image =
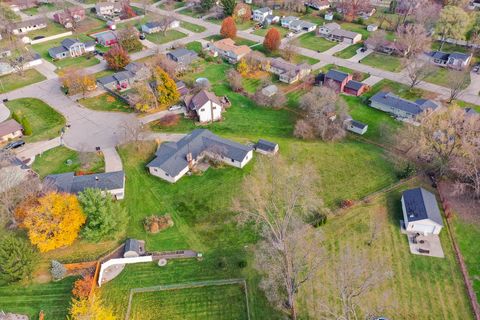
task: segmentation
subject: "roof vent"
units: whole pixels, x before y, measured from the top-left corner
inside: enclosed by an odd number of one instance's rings
[[[95,180],[98,181],[99,181],[99,177],[97,176],[95,176]]]

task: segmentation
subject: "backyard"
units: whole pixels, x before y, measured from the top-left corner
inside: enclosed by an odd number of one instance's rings
[[[78,152],[63,146],[59,146],[46,151],[36,157],[32,165],[32,169],[42,178],[48,175],[70,172],[94,173],[103,172],[105,165],[103,155],[92,152]]]
[[[334,306],[339,293],[335,290],[334,271],[338,266],[338,256],[347,246],[357,254],[363,254],[371,261],[384,262],[384,271],[391,271],[394,275],[384,283],[373,287],[372,292],[359,297],[359,304],[374,311],[376,306],[387,306],[381,316],[398,319],[473,319],[461,274],[450,241],[447,229],[443,229],[440,236],[445,255],[444,259],[412,255],[409,250],[406,236],[400,232],[399,220],[403,217],[400,200],[402,190],[420,185],[422,183],[415,180],[386,194],[381,194],[377,197],[359,205],[336,217],[329,218],[328,223],[319,229],[325,236],[324,246],[326,251],[325,264],[319,271],[311,285],[305,286],[299,303],[304,313],[309,313],[312,318],[319,314],[322,302],[329,302]],[[375,227],[377,236],[371,245],[366,244],[371,239],[372,227]]]
[[[188,36],[184,33],[176,30],[168,30],[164,35],[162,32],[158,32],[153,34],[148,34],[146,35],[146,39],[156,44],[162,44],[176,40],[186,37]]]
[[[19,88],[27,86],[41,81],[46,80],[46,77],[34,69],[25,70],[23,76],[18,73],[14,73],[7,75],[0,76],[0,93],[4,93],[15,90]]]
[[[22,98],[20,99],[11,100],[5,103],[12,113],[14,112],[20,117],[18,118],[26,117],[32,129],[32,134],[23,138],[27,142],[32,142],[51,139],[59,136],[61,130],[65,125],[65,118],[47,104],[40,100],[32,98]]]
[[[130,113],[134,111],[130,106],[116,97],[108,93],[104,93],[97,96],[92,97],[88,98],[85,98],[78,100],[79,104],[85,107],[93,110],[102,111],[121,112],[125,112]]]
[[[280,34],[282,39],[283,38],[289,33],[289,30],[285,28],[279,27],[271,26],[267,28],[260,28],[254,31],[253,34],[257,35],[262,36],[264,37],[268,32],[271,29],[276,29]]]

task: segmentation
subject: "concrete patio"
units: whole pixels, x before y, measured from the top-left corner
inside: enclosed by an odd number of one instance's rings
[[[424,235],[416,233],[408,232],[405,229],[403,220],[400,219],[401,233],[406,235],[408,240],[410,251],[413,254],[433,257],[444,258],[444,254],[440,239],[438,235]]]

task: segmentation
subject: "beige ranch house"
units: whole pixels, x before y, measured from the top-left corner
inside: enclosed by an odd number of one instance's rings
[[[243,168],[252,158],[254,150],[250,147],[217,136],[205,129],[196,129],[186,136],[177,142],[162,143],[156,153],[156,158],[146,165],[151,174],[171,183],[175,183],[192,169],[201,161],[205,158],[211,158],[219,160],[228,165],[239,168]]]
[[[18,122],[13,119],[11,119],[1,123],[0,124],[0,142],[4,142],[17,138],[21,137],[23,134],[23,128]]]

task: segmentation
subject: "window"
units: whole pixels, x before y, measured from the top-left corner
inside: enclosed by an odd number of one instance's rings
[[[233,159],[231,159],[231,162],[234,163],[236,161]]]
[[[202,108],[201,107],[200,112],[204,112],[205,110],[206,109]]]

